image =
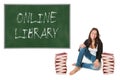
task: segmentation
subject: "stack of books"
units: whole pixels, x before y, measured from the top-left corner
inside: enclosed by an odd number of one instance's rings
[[[63,52],[65,53],[59,53],[55,55],[55,65],[56,73],[59,74],[66,74],[67,70],[66,62],[67,60],[67,53]]]
[[[114,55],[110,53],[104,53],[102,54],[103,66],[103,73],[106,74],[110,74],[114,72]]]

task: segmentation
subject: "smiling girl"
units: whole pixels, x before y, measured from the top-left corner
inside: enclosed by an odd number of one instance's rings
[[[94,70],[99,70],[101,65],[101,55],[103,51],[103,45],[101,40],[99,36],[100,36],[99,33],[98,29],[96,28],[92,28],[90,32],[87,41],[86,39],[84,43],[80,45],[79,50],[79,54],[77,60],[78,61],[74,64],[72,64],[76,67],[68,74],[72,75],[79,71],[80,69],[80,68],[84,67],[83,68],[93,69]],[[89,63],[83,63],[82,61],[84,56],[89,59],[92,63],[87,64]]]

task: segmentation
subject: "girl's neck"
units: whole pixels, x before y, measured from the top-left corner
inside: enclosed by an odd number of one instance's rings
[[[95,40],[92,40],[92,42],[90,46],[91,48],[95,48]]]
[[[92,39],[92,42],[95,42],[95,39]]]

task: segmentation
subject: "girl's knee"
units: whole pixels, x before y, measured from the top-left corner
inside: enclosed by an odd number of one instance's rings
[[[80,51],[86,50],[88,48],[84,47],[86,48],[80,48]]]

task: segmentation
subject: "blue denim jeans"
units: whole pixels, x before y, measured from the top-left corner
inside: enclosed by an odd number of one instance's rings
[[[95,70],[99,70],[100,68],[101,67],[96,67],[98,68],[94,67],[93,61],[94,62],[96,60],[96,56],[92,55],[88,49],[89,48],[81,48],[79,52],[79,54],[77,60],[76,66],[86,68]],[[90,60],[91,61],[93,62],[89,64],[87,63],[82,63],[83,58],[84,56]]]

